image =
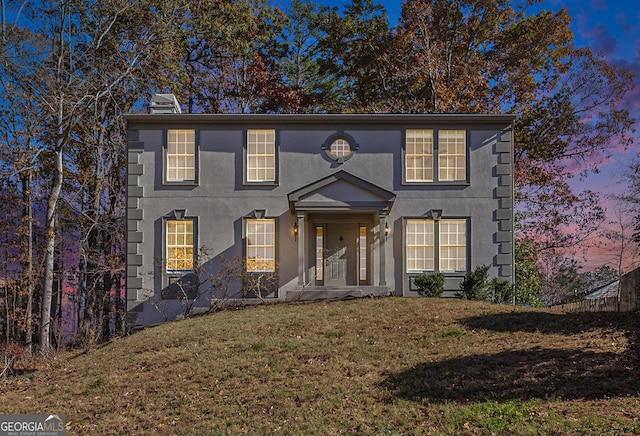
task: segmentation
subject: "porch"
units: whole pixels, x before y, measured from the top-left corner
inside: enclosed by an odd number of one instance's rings
[[[297,239],[297,256],[298,274],[296,287],[285,291],[284,300],[360,297],[370,295],[380,296],[389,294],[386,279],[386,247],[389,228],[386,219],[395,199],[393,193],[344,171],[338,172],[291,192],[289,196],[290,211],[295,217],[295,235]]]
[[[296,287],[296,289],[287,291],[284,296],[284,301],[301,301],[310,300],[337,299],[356,298],[372,296],[372,297],[387,296],[393,291],[385,286],[309,286],[307,287]]]

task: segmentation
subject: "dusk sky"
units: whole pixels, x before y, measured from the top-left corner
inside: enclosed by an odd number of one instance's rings
[[[635,74],[635,87],[628,95],[623,105],[630,111],[632,118],[640,121],[640,0],[545,0],[531,8],[532,12],[543,10],[557,10],[566,7],[572,19],[570,27],[574,34],[574,40],[577,47],[590,46],[594,52],[602,54],[610,64],[626,68]],[[571,183],[577,191],[589,189],[600,193],[602,200],[610,215],[614,206],[610,196],[625,192],[627,185],[623,175],[632,159],[640,152],[640,127],[637,120],[634,145],[626,150],[613,146],[611,157],[600,165],[598,174],[589,174],[583,181],[576,177]],[[611,245],[608,250],[604,248],[590,249],[586,259],[578,259],[588,269],[612,262]],[[397,0],[377,1],[386,7],[392,27],[399,19],[402,2]],[[318,0],[319,4],[342,7],[348,0]],[[627,259],[627,268],[640,265],[640,260],[637,255]],[[272,5],[285,8],[288,0],[269,0]]]

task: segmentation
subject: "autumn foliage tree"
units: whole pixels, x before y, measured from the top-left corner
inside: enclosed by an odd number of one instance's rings
[[[587,240],[605,216],[595,192],[573,192],[568,180],[596,169],[606,157],[612,140],[631,147],[633,120],[619,104],[633,84],[630,72],[615,67],[588,48],[575,48],[567,10],[545,11],[535,8],[537,1],[517,2],[505,0],[405,0],[398,25],[390,26],[385,8],[372,0],[348,0],[343,9],[321,6],[309,0],[294,0],[284,12],[264,0],[219,1],[161,0],[64,1],[28,2],[11,0],[0,2],[0,177],[3,183],[0,219],[7,230],[3,235],[1,279],[3,340],[26,341],[36,336],[42,350],[50,348],[52,322],[61,316],[52,311],[55,290],[66,289],[73,311],[72,336],[81,344],[104,340],[123,324],[122,290],[124,263],[125,134],[122,113],[145,110],[149,97],[156,92],[175,92],[187,112],[286,113],[516,113],[514,159],[518,240],[527,244],[518,248],[528,282],[519,287],[540,295],[538,263]],[[9,327],[6,319],[19,320]]]

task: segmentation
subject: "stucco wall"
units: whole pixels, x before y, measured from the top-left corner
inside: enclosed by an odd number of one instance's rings
[[[272,117],[244,116],[238,118],[152,115],[128,117],[129,170],[128,209],[128,309],[140,313],[138,322],[146,323],[160,321],[156,310],[140,303],[162,287],[162,280],[154,271],[154,261],[163,257],[162,218],[176,209],[185,209],[188,216],[198,217],[198,246],[208,246],[212,255],[241,256],[243,252],[242,219],[256,209],[266,209],[268,216],[277,219],[277,255],[280,268],[281,294],[297,285],[297,247],[292,230],[296,218],[290,212],[287,194],[326,176],[342,170],[394,193],[396,198],[387,220],[390,230],[385,252],[386,285],[398,295],[416,295],[409,287],[408,277],[404,272],[404,218],[426,217],[434,210],[442,210],[442,217],[468,217],[470,221],[469,255],[471,267],[486,264],[491,265],[490,274],[512,281],[513,277],[513,254],[512,141],[511,122],[504,117],[445,117],[367,118],[331,117],[331,123],[320,117],[301,122],[293,116]],[[406,128],[466,129],[469,146],[469,184],[405,186],[402,181],[404,132]],[[163,138],[167,128],[196,128],[199,151],[199,183],[195,186],[163,186]],[[276,128],[279,153],[279,184],[274,186],[248,186],[243,183],[243,171],[245,132],[247,128]],[[352,158],[341,164],[327,158],[320,148],[326,139],[337,132],[345,132],[356,141],[360,148]],[[456,290],[461,276],[448,278],[447,289]],[[180,307],[168,308],[178,302],[165,302],[167,313],[175,315]],[[378,250],[374,245],[372,262],[377,262]],[[212,261],[210,267],[215,270],[216,262]]]

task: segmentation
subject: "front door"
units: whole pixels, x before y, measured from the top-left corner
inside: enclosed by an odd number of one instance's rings
[[[326,238],[324,266],[324,282],[326,286],[343,286],[356,284],[357,256],[357,234],[358,228],[357,224],[347,223],[328,223],[326,226]]]

